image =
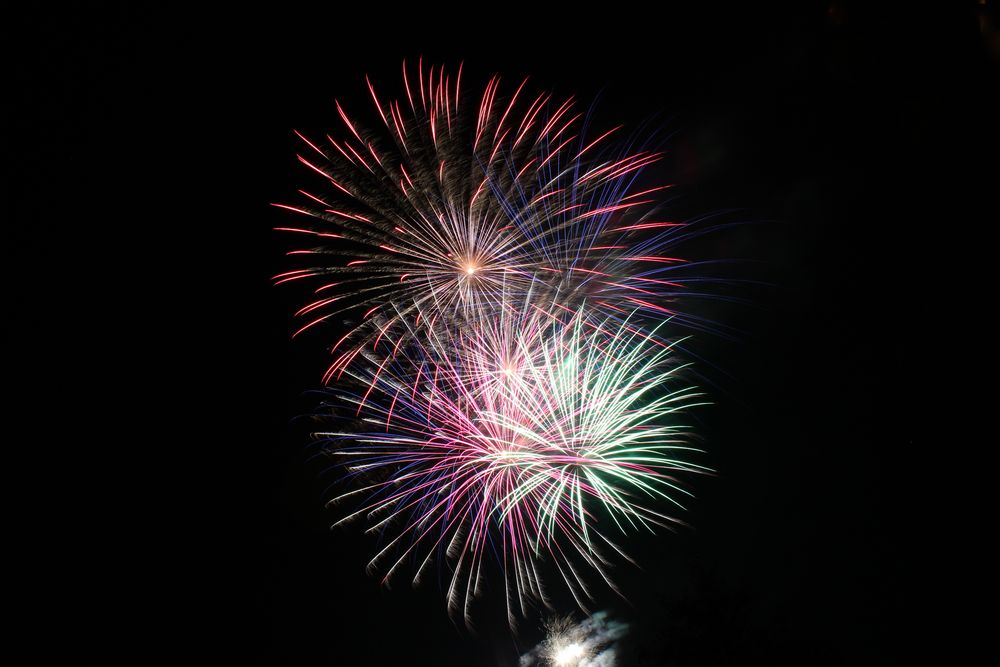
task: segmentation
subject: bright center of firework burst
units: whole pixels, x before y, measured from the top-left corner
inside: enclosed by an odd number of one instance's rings
[[[506,448],[494,451],[491,455],[494,460],[502,464],[515,464],[521,462],[530,455],[515,444],[511,444]]]
[[[572,643],[556,651],[553,657],[555,664],[561,666],[567,666],[574,665],[584,654],[584,647],[577,643]]]
[[[468,264],[465,269],[467,274],[470,275],[474,275],[478,267],[473,264]]]

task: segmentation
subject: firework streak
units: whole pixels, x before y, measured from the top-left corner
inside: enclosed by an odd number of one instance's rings
[[[449,609],[469,617],[470,602],[483,587],[486,561],[495,556],[504,574],[509,618],[528,613],[530,599],[548,602],[541,576],[545,566],[557,571],[581,608],[590,596],[582,564],[613,587],[606,571],[612,554],[628,558],[612,536],[678,522],[665,513],[687,494],[676,475],[708,470],[687,461],[694,451],[681,415],[700,395],[684,383],[673,328],[701,329],[700,319],[676,308],[690,290],[685,279],[688,264],[669,251],[690,233],[659,213],[666,186],[640,186],[640,174],[661,155],[615,139],[621,129],[586,134],[586,114],[550,94],[528,94],[526,81],[504,93],[495,75],[474,98],[462,88],[462,67],[454,74],[421,64],[403,68],[404,96],[390,101],[368,84],[377,130],[366,129],[336,103],[343,129],[337,138],[302,138],[304,150],[299,159],[317,178],[294,204],[279,204],[295,222],[281,227],[316,244],[289,253],[306,264],[276,277],[276,283],[312,282],[315,296],[298,311],[304,330],[321,331],[323,322],[352,323],[334,342],[324,381],[350,411],[337,429],[322,434],[331,454],[345,464],[352,487],[332,502],[356,506],[340,522],[366,517],[383,540],[370,565],[388,580],[410,562],[418,581],[434,562],[447,567]]]

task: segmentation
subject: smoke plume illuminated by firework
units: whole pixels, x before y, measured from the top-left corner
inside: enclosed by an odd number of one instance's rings
[[[630,626],[611,617],[606,611],[600,611],[576,624],[571,617],[557,617],[548,620],[545,625],[546,637],[539,645],[521,656],[518,663],[519,667],[613,667],[618,661],[618,642],[626,636]]]

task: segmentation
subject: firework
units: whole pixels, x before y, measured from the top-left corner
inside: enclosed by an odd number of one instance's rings
[[[618,663],[618,645],[628,633],[629,625],[612,617],[606,612],[600,611],[578,623],[570,616],[559,616],[547,619],[544,625],[546,637],[539,645],[519,658],[519,667],[610,667]]]
[[[358,322],[332,346],[335,353],[326,381],[345,370],[363,347],[381,336],[404,336],[400,317],[434,306],[437,321],[490,316],[514,293],[519,299],[529,292],[546,302],[554,301],[573,313],[584,300],[598,319],[638,311],[659,321],[668,316],[689,326],[703,326],[693,315],[674,310],[677,299],[691,292],[684,279],[688,264],[668,251],[691,233],[683,224],[658,215],[659,198],[670,185],[639,186],[641,172],[662,157],[656,150],[623,150],[610,141],[620,127],[589,138],[573,99],[560,100],[547,93],[529,95],[525,80],[503,99],[499,77],[492,77],[480,96],[469,95],[462,86],[462,68],[453,76],[443,68],[425,70],[422,61],[415,70],[403,65],[404,94],[400,100],[385,99],[368,83],[376,121],[370,130],[336,104],[343,126],[342,139],[301,137],[304,150],[299,159],[318,181],[294,203],[276,204],[302,220],[279,228],[309,238],[311,245],[290,252],[308,265],[275,276],[278,283],[313,282],[314,296],[296,313],[304,320],[296,335],[331,319],[348,316]]]
[[[479,95],[464,90],[461,66],[455,74],[419,63],[415,69],[403,66],[403,93],[397,101],[381,96],[367,83],[377,120],[371,130],[336,104],[343,127],[340,138],[301,138],[306,151],[298,158],[318,179],[319,186],[301,190],[301,201],[278,205],[302,221],[281,228],[314,243],[290,253],[307,264],[276,276],[277,283],[312,283],[314,296],[296,313],[305,320],[297,334],[336,320],[348,330],[332,344],[333,358],[323,379],[337,399],[338,428],[321,433],[330,454],[344,464],[351,487],[331,501],[348,509],[340,523],[366,518],[381,544],[369,567],[389,583],[411,562],[414,583],[436,563],[448,578],[448,606],[470,622],[470,603],[482,589],[491,555],[501,567],[511,624],[536,602],[551,605],[542,574],[553,570],[582,609],[592,598],[588,572],[615,588],[608,571],[613,557],[629,558],[619,541],[635,531],[673,526],[685,496],[684,476],[708,471],[695,463],[684,413],[700,402],[700,393],[685,382],[679,330],[698,330],[704,323],[677,305],[690,294],[691,265],[671,250],[693,232],[662,214],[665,185],[644,184],[641,173],[662,156],[631,141],[614,142],[621,128],[593,134],[573,100],[529,93],[526,80],[505,93],[496,75]],[[550,656],[569,665],[584,658],[570,641]]]
[[[498,535],[507,583],[508,614],[526,614],[530,598],[548,602],[538,574],[540,562],[554,563],[567,587],[582,608],[591,594],[574,560],[582,562],[613,586],[606,570],[608,550],[624,554],[612,534],[669,525],[678,521],[656,507],[663,502],[678,507],[686,493],[676,475],[707,470],[689,461],[692,452],[680,414],[698,402],[698,393],[678,380],[681,369],[668,346],[659,346],[625,322],[596,325],[580,311],[568,323],[534,311],[499,321],[492,335],[430,330],[416,352],[377,359],[349,371],[368,390],[361,396],[341,395],[364,422],[364,433],[323,433],[336,445],[330,452],[347,460],[353,474],[375,480],[338,498],[341,502],[363,493],[365,504],[342,521],[366,515],[373,523],[372,532],[394,535],[369,564],[374,569],[384,568],[386,582],[409,558],[417,562],[416,581],[435,559],[448,562],[453,570],[447,596],[451,610],[468,615],[470,601],[481,588],[484,558],[496,544],[491,538]],[[611,529],[598,524],[597,505]]]

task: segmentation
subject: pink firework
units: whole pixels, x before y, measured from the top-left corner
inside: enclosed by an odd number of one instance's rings
[[[347,371],[368,389],[362,396],[341,395],[363,419],[365,433],[331,432],[321,434],[335,445],[330,454],[346,460],[353,477],[370,480],[336,499],[339,504],[363,495],[363,505],[340,522],[366,516],[373,522],[371,531],[390,538],[369,565],[373,569],[384,568],[386,583],[409,559],[417,562],[416,582],[435,560],[450,566],[449,607],[468,616],[470,602],[482,586],[484,557],[499,544],[507,588],[508,612],[513,625],[516,613],[526,614],[530,599],[548,603],[539,574],[540,563],[553,563],[581,608],[591,594],[579,569],[581,563],[611,584],[606,568],[608,552],[625,554],[607,529],[600,526],[592,507],[599,504],[620,535],[630,529],[672,525],[678,521],[656,506],[664,501],[677,507],[686,493],[675,475],[707,470],[686,460],[696,451],[686,444],[687,429],[677,416],[697,403],[698,393],[678,380],[680,367],[669,350],[625,324],[608,321],[598,325],[582,309],[567,322],[536,313],[509,313],[492,331],[431,333],[422,344],[390,358],[374,356]]]

